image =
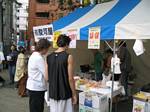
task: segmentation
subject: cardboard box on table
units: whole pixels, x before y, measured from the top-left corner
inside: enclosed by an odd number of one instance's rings
[[[133,107],[132,112],[150,112],[150,100],[149,99],[150,93],[142,92],[139,93],[133,96]]]
[[[79,112],[108,112],[109,108],[108,103],[108,99],[106,95],[99,94],[91,92],[83,92],[79,93]]]

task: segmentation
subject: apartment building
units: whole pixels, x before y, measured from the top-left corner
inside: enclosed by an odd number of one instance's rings
[[[27,39],[27,35],[28,21],[28,12],[29,0],[17,0],[17,2],[18,3],[14,2],[13,7],[13,25],[14,33],[13,35],[15,39],[16,37],[17,44],[21,44],[19,42],[23,42],[22,44],[24,44],[26,39]]]
[[[33,38],[33,26],[36,26],[49,24],[58,19],[66,15],[75,9],[75,8],[80,6],[80,1],[78,0],[63,0],[63,2],[60,1],[62,0],[30,0],[29,3],[29,21],[28,34],[30,39],[32,40]]]

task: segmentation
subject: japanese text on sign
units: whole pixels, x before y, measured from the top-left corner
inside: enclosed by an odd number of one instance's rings
[[[61,36],[61,31],[58,31],[54,32],[53,44],[53,48],[58,48],[57,43],[57,41],[60,34]]]
[[[43,38],[45,38],[49,40],[50,41],[52,41],[53,33],[53,26],[51,25],[42,25],[44,26],[39,26],[33,27],[33,29],[35,40],[36,42]]]
[[[100,27],[92,27],[94,28],[90,28],[89,31],[88,45],[88,48],[91,49],[99,49],[100,47]]]
[[[76,42],[78,34],[78,30],[76,29],[72,29],[74,30],[68,30],[68,34],[66,34],[70,37],[71,41],[69,47],[72,48],[76,48]]]

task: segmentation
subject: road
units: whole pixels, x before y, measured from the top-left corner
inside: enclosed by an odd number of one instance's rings
[[[15,86],[12,86],[8,85],[8,81],[9,83],[8,78],[9,80],[8,76],[8,72],[6,71],[1,72],[0,74],[6,81],[6,83],[4,87],[0,88],[0,112],[29,112],[28,97],[26,97],[22,98],[17,95],[17,90],[13,87]],[[48,112],[48,110],[45,104],[45,111],[43,112]]]
[[[7,83],[9,83],[9,77],[8,72],[9,71],[5,70],[1,72],[0,71],[0,75],[6,80],[6,83],[4,87],[0,87],[0,112],[29,112],[29,105],[28,101],[29,99],[28,97],[24,97],[22,98],[18,96],[17,91],[12,84],[11,86]],[[48,112],[48,106],[47,108],[46,103],[45,105],[44,112]],[[75,106],[75,110],[77,110],[74,112],[78,112],[78,106]]]
[[[29,107],[28,102],[29,98],[28,97],[22,98],[17,95],[17,90],[12,86],[8,85],[8,79],[9,79],[8,75],[8,71],[4,70],[6,71],[1,72],[0,74],[6,81],[6,85],[4,87],[0,88],[0,112],[29,112]],[[124,102],[119,102],[118,107],[117,105],[117,109],[118,111],[116,112],[131,112],[132,110],[132,98]],[[44,112],[48,112],[48,109],[45,103],[45,108]],[[75,106],[75,112],[78,112],[78,106]]]

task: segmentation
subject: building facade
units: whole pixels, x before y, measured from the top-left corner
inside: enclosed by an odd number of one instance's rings
[[[5,51],[4,54],[7,55],[9,51],[10,46],[12,43],[12,35],[13,29],[12,25],[13,15],[13,8],[12,6],[14,5],[12,5],[14,1],[12,0],[0,0],[0,42],[1,50]]]
[[[30,0],[29,3],[29,24],[28,31],[29,39],[32,39],[30,40],[34,41],[33,28],[35,26],[37,26],[49,24],[62,17],[68,14],[74,10],[75,9],[79,7],[85,6],[91,4],[96,4],[105,2],[110,1],[112,0]],[[33,42],[31,43],[33,44]]]
[[[17,44],[17,35],[25,35],[24,34],[24,32],[27,32],[28,23],[27,20],[28,16],[27,12],[28,8],[28,0],[0,0],[0,50],[3,50],[6,57],[10,50],[10,46],[13,44]],[[21,33],[22,31],[23,33]],[[20,36],[22,37],[24,36]]]
[[[28,12],[29,0],[16,0],[18,1],[14,2],[13,7],[13,27],[14,31],[13,36],[17,39],[16,42],[17,40],[17,45],[21,46],[25,46],[26,41],[27,37],[28,20]]]
[[[2,7],[3,2],[4,1],[0,0],[0,51],[4,50],[3,49],[3,42],[2,44],[3,40],[3,25],[2,27],[3,21],[3,5]]]
[[[79,0],[64,0],[64,2],[63,3],[59,2],[62,0],[30,0],[29,3],[29,21],[28,34],[30,39],[34,39],[33,32],[33,27],[36,26],[49,24],[58,19],[66,15],[71,12],[75,8],[80,6]]]

